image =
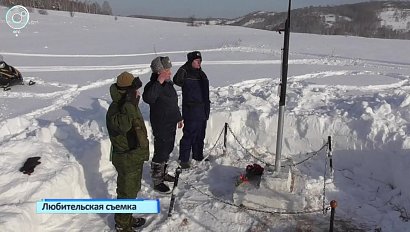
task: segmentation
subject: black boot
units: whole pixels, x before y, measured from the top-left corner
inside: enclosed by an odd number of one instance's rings
[[[146,219],[140,217],[140,218],[133,217],[132,220],[132,228],[135,229],[136,229],[143,226],[146,222]]]
[[[187,169],[191,168],[191,165],[189,161],[187,162],[181,162],[180,165],[181,169]]]
[[[169,194],[171,191],[169,187],[165,184],[163,183],[161,183],[157,185],[154,185],[154,190],[155,190],[161,193]]]
[[[133,232],[135,231],[134,228],[126,227],[116,224],[115,225],[116,232]]]
[[[151,164],[151,168],[152,174],[151,172],[154,187],[154,191],[155,190],[162,193],[170,193],[170,188],[165,184],[164,183],[164,173],[165,163],[156,163],[152,162]]]
[[[165,164],[164,171],[164,181],[171,182],[175,182],[175,177],[167,173],[167,166],[169,165]]]

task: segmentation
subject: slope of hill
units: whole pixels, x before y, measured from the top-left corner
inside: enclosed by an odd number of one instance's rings
[[[296,32],[335,35],[350,35],[368,37],[406,39],[410,39],[410,2],[406,1],[401,2],[395,1],[384,1],[376,2],[375,1],[360,3],[328,7],[309,7],[292,10],[291,21],[291,31]],[[222,24],[241,26],[267,30],[276,30],[281,28],[286,18],[286,12],[277,13],[269,12],[255,12],[233,20],[227,20]]]

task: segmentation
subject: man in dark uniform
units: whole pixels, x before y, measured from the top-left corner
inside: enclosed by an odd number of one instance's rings
[[[178,97],[173,85],[173,82],[170,80],[172,64],[168,57],[156,57],[151,63],[152,74],[150,80],[144,88],[143,96],[143,100],[150,105],[150,120],[154,137],[154,155],[151,164],[152,174],[152,178],[154,186],[154,190],[164,193],[169,193],[170,189],[163,181],[174,182],[175,178],[167,173],[167,164],[170,154],[174,147],[176,132],[176,127],[181,128],[183,127],[183,122],[178,103]]]
[[[110,105],[106,115],[106,122],[110,140],[112,145],[112,162],[118,172],[117,183],[117,199],[135,199],[141,187],[141,181],[144,161],[147,161],[149,157],[149,143],[147,137],[147,132],[142,115],[138,107],[139,98],[139,94],[138,90],[142,85],[141,81],[128,72],[123,72],[117,78],[117,82],[110,87],[110,94],[113,101]],[[147,221],[143,218],[135,218],[130,214],[115,214],[114,220],[116,224],[115,226],[117,231],[126,232],[130,232],[143,225]]]
[[[210,111],[209,88],[209,82],[206,75],[201,68],[202,58],[200,51],[195,51],[187,54],[187,62],[182,66],[179,69],[173,78],[174,83],[182,88],[182,114],[184,121],[183,136],[180,142],[180,153],[179,157],[181,168],[189,168],[190,166],[189,160],[191,151],[192,149],[192,157],[194,160],[201,161],[204,159],[203,151],[205,134],[207,121],[209,118]]]

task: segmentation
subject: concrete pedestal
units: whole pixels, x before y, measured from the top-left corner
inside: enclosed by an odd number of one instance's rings
[[[248,182],[244,182],[237,187],[233,197],[235,204],[243,204],[244,206],[267,210],[272,209],[276,210],[291,211],[303,209],[306,204],[303,196],[301,196],[291,192],[292,186],[292,175],[290,165],[292,161],[288,161],[283,164],[285,167],[281,168],[280,173],[269,171],[265,171],[260,180],[251,180]]]

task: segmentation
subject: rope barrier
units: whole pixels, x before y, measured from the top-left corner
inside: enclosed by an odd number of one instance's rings
[[[320,153],[323,149],[327,147],[328,143],[325,143],[320,149],[314,152],[310,152],[313,154],[311,156],[297,163],[291,165],[292,167],[293,165],[293,167],[301,164],[309,160]],[[306,155],[310,154],[311,153],[306,153]]]
[[[261,159],[252,154],[250,151],[243,146],[237,137],[233,132],[229,125],[228,124],[228,128],[230,132],[236,141],[240,146],[243,150],[244,150],[251,156],[255,159],[264,164],[268,166],[274,166],[274,165],[264,161]],[[309,157],[301,161],[291,165],[286,165],[288,166],[292,166],[294,167],[303,163],[309,160],[320,153],[323,149],[327,147],[329,143],[327,142],[318,150],[314,152],[308,153],[306,153],[306,155],[310,155]],[[280,167],[287,167],[284,165]]]
[[[260,209],[253,208],[243,205],[244,204],[239,205],[229,202],[220,198],[216,197],[201,190],[190,184],[185,181],[182,182],[187,185],[203,195],[207,196],[212,199],[227,205],[241,209],[251,211],[263,213],[273,214],[282,215],[300,215],[318,213],[323,211],[323,209],[310,210],[302,211],[272,211]],[[328,209],[328,208],[329,207],[325,208]]]
[[[241,144],[239,140],[233,132],[229,125],[227,126],[229,127],[227,127],[230,132],[234,138],[243,150],[244,150],[251,156],[255,159],[262,163],[263,163],[268,166],[275,166],[262,160],[255,156],[247,149]]]
[[[212,148],[207,152],[210,153],[211,153],[212,150],[216,148],[216,146],[218,143],[224,131],[224,128],[223,128],[220,133],[215,143]]]
[[[323,188],[323,201],[322,205],[323,209],[323,214],[325,214],[325,207],[326,191],[326,182],[327,166],[327,161],[325,158],[325,165],[324,172],[323,181],[324,179]]]
[[[326,158],[325,167],[324,177],[323,192],[323,200],[322,209],[311,210],[299,211],[271,211],[262,209],[258,209],[246,206],[242,204],[238,205],[225,200],[214,196],[201,190],[193,185],[183,181],[183,183],[187,185],[203,195],[207,196],[209,198],[230,206],[235,207],[239,209],[257,212],[264,213],[282,215],[297,215],[310,214],[322,212],[325,215],[330,208],[330,206],[326,207],[326,184],[327,164],[327,160]],[[226,128],[228,129],[236,141],[240,146],[244,150],[251,156],[255,159],[264,164],[268,166],[275,166],[267,162],[266,162],[252,154],[251,152],[242,145],[238,138],[233,132],[229,125],[226,123],[224,127],[221,131],[215,143],[212,148],[207,152],[211,153],[215,149],[220,139]],[[320,149],[314,152],[306,153],[309,157],[296,163],[286,166],[294,167],[303,163],[311,159],[320,153],[324,149],[328,147],[329,143],[330,142],[326,142]],[[286,167],[285,165],[281,167]],[[225,135],[226,138],[226,132]]]

